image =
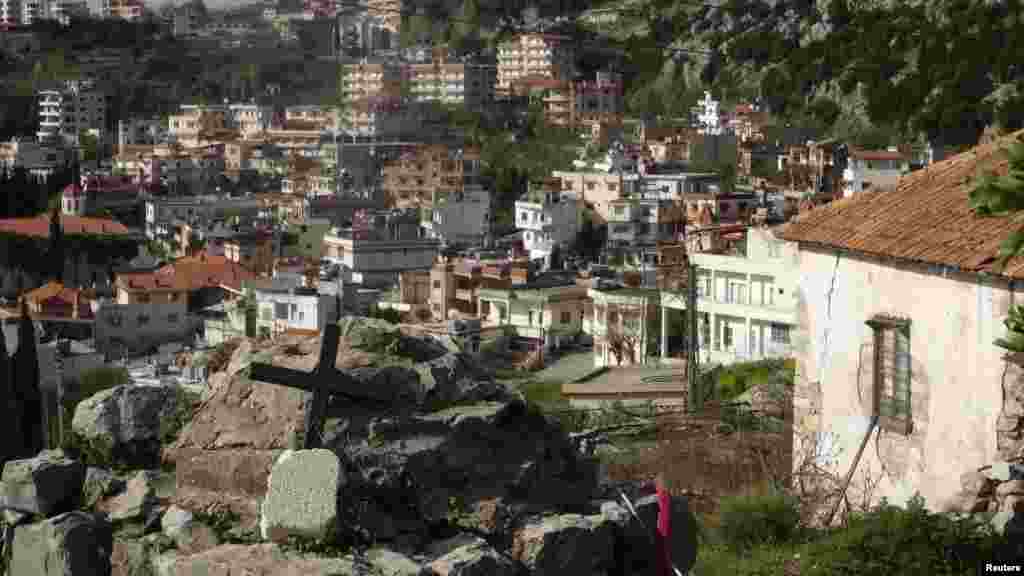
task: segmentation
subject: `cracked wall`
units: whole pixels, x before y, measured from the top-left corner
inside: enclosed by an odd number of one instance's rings
[[[873,342],[871,330],[864,322],[877,314],[894,314],[910,320],[912,434],[907,435],[881,430],[874,432],[860,462],[854,483],[877,482],[872,500],[886,496],[892,503],[903,503],[918,490],[932,508],[942,507],[959,489],[961,474],[991,461],[997,454],[997,419],[1003,404],[1004,361],[993,341],[1003,334],[1002,320],[1011,299],[1005,286],[981,285],[977,276],[947,277],[923,270],[832,253],[800,250],[799,331],[795,339],[797,374],[794,407],[796,451],[801,437],[816,435],[835,458],[822,460],[838,475],[846,475],[870,424],[873,388],[872,381]],[[1024,377],[1017,371],[1015,379],[1015,409],[1024,406]],[[1024,437],[1024,421],[1013,420],[1014,429]]]

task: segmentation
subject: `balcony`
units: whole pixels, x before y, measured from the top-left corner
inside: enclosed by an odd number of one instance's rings
[[[455,292],[455,296],[456,300],[467,302],[474,302],[474,291],[471,289],[457,289]]]

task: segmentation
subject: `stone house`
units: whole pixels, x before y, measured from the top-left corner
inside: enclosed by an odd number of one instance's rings
[[[793,410],[795,455],[809,448],[808,440],[817,440],[819,454],[840,476],[856,465],[851,501],[874,483],[869,500],[885,497],[899,505],[919,491],[931,509],[946,508],[960,487],[961,475],[997,460],[1007,460],[1020,454],[1020,405],[1017,399],[1021,372],[993,342],[1006,334],[1003,322],[1024,278],[1024,259],[1015,257],[1001,273],[994,267],[1001,242],[1020,225],[1011,217],[978,217],[971,209],[968,195],[978,171],[990,168],[1005,175],[1008,165],[995,144],[983,145],[903,177],[893,189],[862,193],[802,213],[782,231],[782,239],[798,243],[798,328],[793,340],[797,365]],[[866,436],[870,440],[858,464],[854,458]]]

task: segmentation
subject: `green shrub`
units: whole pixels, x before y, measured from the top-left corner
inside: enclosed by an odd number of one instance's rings
[[[807,575],[855,574],[864,576],[899,574],[971,574],[985,561],[993,561],[998,538],[986,520],[977,518],[957,518],[947,514],[931,513],[925,509],[923,499],[917,494],[904,509],[884,502],[870,512],[852,518],[847,525],[812,543],[808,548],[810,561],[801,573]]]
[[[798,536],[800,529],[800,510],[798,501],[792,496],[780,491],[768,490],[723,498],[720,504],[718,533],[725,545],[736,550],[748,550],[760,545],[776,545],[790,542]]]

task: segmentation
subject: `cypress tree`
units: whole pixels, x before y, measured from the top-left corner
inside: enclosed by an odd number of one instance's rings
[[[42,396],[40,388],[40,373],[36,345],[36,331],[28,310],[27,303],[22,299],[18,349],[14,355],[14,381],[23,419],[20,426],[23,452],[19,457],[33,457],[44,448],[44,425],[42,413]]]
[[[0,429],[9,442],[4,442],[0,451],[0,469],[6,461],[17,458],[24,452],[23,447],[19,445],[21,437],[21,407],[16,396],[11,363],[7,351],[5,334],[0,326],[0,413],[3,420]]]
[[[50,263],[49,276],[55,281],[60,282],[63,275],[65,255],[64,252],[64,241],[61,223],[59,207],[54,206],[50,216],[49,237],[49,243],[47,256]]]

